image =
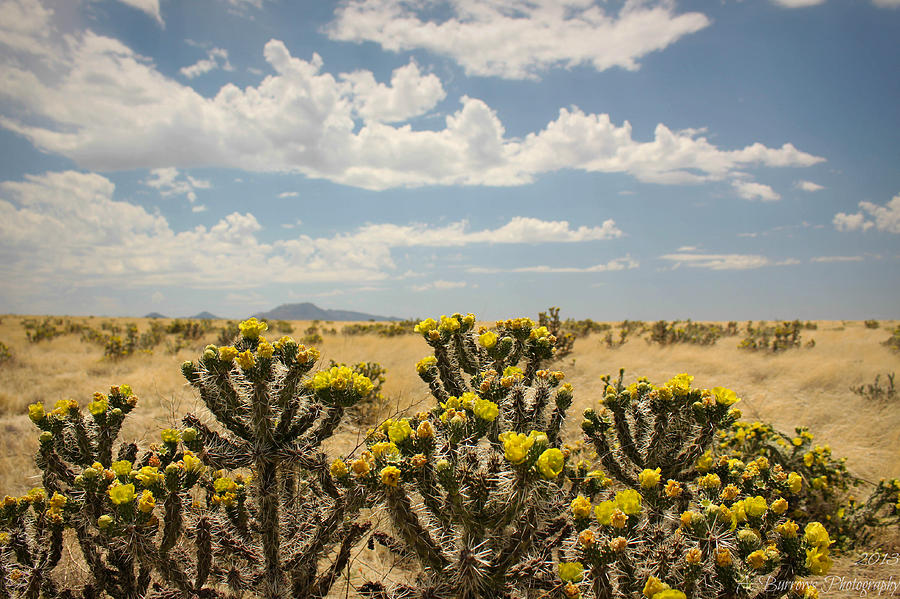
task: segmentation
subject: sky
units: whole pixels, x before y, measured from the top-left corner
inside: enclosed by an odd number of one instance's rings
[[[549,306],[561,306],[562,316],[600,320],[692,318],[696,320],[900,318],[900,0],[21,0],[0,0],[0,313],[139,316],[152,311],[179,317],[207,310],[223,317],[241,317],[285,303],[305,302],[396,317],[423,317],[468,310],[485,319],[535,314]]]

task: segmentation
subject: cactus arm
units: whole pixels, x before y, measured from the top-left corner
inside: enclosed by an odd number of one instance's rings
[[[442,553],[430,534],[422,525],[417,514],[412,508],[409,498],[402,489],[388,489],[385,496],[389,514],[394,525],[403,539],[415,553],[424,566],[438,573],[442,572],[448,565],[448,560]]]
[[[338,577],[347,565],[351,555],[351,551],[357,542],[372,526],[371,522],[366,522],[361,524],[355,523],[351,525],[349,530],[346,532],[337,555],[328,570],[317,579],[315,587],[315,597],[326,597],[336,581]]]

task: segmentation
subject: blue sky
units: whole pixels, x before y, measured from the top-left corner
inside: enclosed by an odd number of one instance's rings
[[[407,317],[471,310],[484,319],[534,313],[550,305],[562,305],[564,316],[618,319],[898,318],[900,290],[900,0],[606,0],[354,0],[341,2],[266,0],[0,0],[0,312],[121,315],[214,313],[235,318],[290,301]]]

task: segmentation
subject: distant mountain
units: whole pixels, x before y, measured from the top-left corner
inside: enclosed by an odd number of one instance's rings
[[[167,318],[166,316],[161,314],[157,312],[152,312],[145,315],[144,318],[157,319],[163,319]]]
[[[207,311],[203,311],[193,316],[188,318],[193,319],[204,320],[202,319],[217,320],[221,318]]]
[[[402,320],[401,318],[380,316],[359,312],[344,310],[323,309],[309,302],[294,304],[283,304],[267,312],[256,314],[256,318],[264,318],[268,320],[314,320],[337,321],[393,321]]]

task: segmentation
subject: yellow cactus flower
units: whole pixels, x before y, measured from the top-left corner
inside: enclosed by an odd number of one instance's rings
[[[180,436],[180,432],[175,429],[163,429],[160,434],[162,441],[165,443],[178,443]]]
[[[776,527],[776,531],[784,538],[796,538],[799,528],[799,527],[793,520],[788,520],[781,524]]]
[[[359,458],[351,462],[350,468],[356,477],[362,477],[368,475],[370,471],[370,465],[368,461],[362,458]]]
[[[225,346],[219,348],[218,352],[219,356],[219,360],[224,362],[229,363],[233,362],[235,358],[239,355],[239,351],[235,348],[231,346]]]
[[[387,458],[396,456],[400,453],[397,447],[393,442],[380,442],[375,444],[371,447],[371,451],[375,458]]]
[[[702,477],[698,481],[698,486],[703,489],[712,490],[718,489],[721,485],[721,481],[719,476],[713,472]]]
[[[719,567],[728,568],[732,563],[732,555],[728,548],[721,547],[716,550],[715,557],[716,563]]]
[[[498,336],[492,331],[488,331],[478,337],[480,345],[487,349],[491,349],[496,345],[498,340]]]
[[[610,525],[612,513],[618,509],[616,505],[615,501],[603,501],[594,508],[596,518],[601,525]]]
[[[112,502],[117,505],[127,504],[134,500],[135,494],[135,489],[133,484],[122,485],[124,484],[120,484],[109,487],[108,494]]]
[[[424,467],[428,463],[428,459],[426,455],[419,453],[421,454],[415,454],[411,459],[411,463],[413,467],[418,469]]]
[[[254,356],[250,350],[246,350],[239,354],[236,359],[239,365],[242,370],[247,370],[251,369],[255,366],[256,362]]]
[[[639,479],[641,487],[645,489],[651,489],[659,486],[661,470],[660,468],[656,468],[655,470],[645,469],[639,474]]]
[[[694,377],[685,373],[681,373],[669,380],[666,385],[672,392],[676,396],[682,396],[688,394],[690,391],[690,387]]]
[[[789,506],[788,502],[782,498],[778,498],[770,505],[770,509],[777,515],[781,515],[785,513]]]
[[[729,389],[722,387],[714,387],[712,391],[715,397],[717,405],[730,406],[739,401],[740,401],[735,392]]]
[[[592,506],[591,501],[579,494],[571,503],[571,509],[575,518],[586,518],[590,517]]]
[[[814,521],[806,525],[804,532],[804,538],[808,544],[816,547],[825,548],[829,547],[831,543],[828,532],[821,523]]]
[[[392,443],[401,443],[410,437],[413,433],[413,432],[408,419],[404,418],[392,423],[388,429],[388,435]]]
[[[798,494],[801,492],[803,479],[799,474],[795,472],[791,472],[788,476],[787,480],[788,482],[788,486],[792,494]]]
[[[262,338],[259,343],[257,347],[257,355],[261,358],[271,358],[274,354],[274,348],[266,339]]]
[[[206,468],[201,459],[197,458],[191,451],[185,451],[182,462],[185,472],[193,474],[202,474],[206,469]]]
[[[213,484],[215,492],[219,494],[222,494],[230,492],[234,492],[237,488],[237,483],[232,479],[228,477],[223,476],[216,479]]]
[[[746,560],[748,564],[752,569],[757,570],[762,569],[765,565],[768,559],[765,550],[756,550],[751,553],[747,556]]]
[[[48,501],[49,508],[55,510],[59,510],[66,505],[67,501],[67,497],[55,491],[53,495]]]
[[[539,457],[537,461],[537,467],[543,477],[549,480],[558,477],[562,471],[564,466],[564,457],[562,452],[556,448],[551,448],[544,451]]]
[[[382,483],[391,487],[397,487],[400,480],[401,471],[396,466],[387,466],[381,470],[380,475]]]
[[[435,431],[433,426],[429,420],[423,420],[418,426],[416,431],[416,435],[418,439],[429,439],[434,437]]]
[[[657,594],[669,589],[671,587],[654,576],[649,576],[643,588],[643,595],[649,599],[652,599]]]
[[[443,315],[440,317],[440,321],[438,325],[438,331],[442,333],[452,333],[458,331],[461,325],[458,319],[454,317],[450,317]]]
[[[95,394],[95,400],[89,403],[87,407],[89,412],[94,416],[98,416],[104,413],[108,410],[108,401],[107,397],[100,394]]]
[[[559,576],[562,581],[575,583],[580,582],[583,578],[584,566],[579,562],[560,562],[558,568]]]
[[[681,483],[672,479],[669,479],[664,489],[665,495],[670,498],[677,498],[682,494],[683,490]]]
[[[760,496],[758,496],[751,498],[744,499],[744,509],[746,514],[751,517],[760,517],[765,513],[768,508],[767,504],[764,498]]]
[[[345,463],[340,459],[335,459],[332,463],[330,467],[330,471],[331,475],[335,478],[342,478],[348,475],[349,471]]]
[[[592,547],[596,541],[596,536],[593,530],[589,529],[585,529],[580,532],[578,536],[578,542],[581,547],[588,548]]]
[[[733,484],[729,484],[724,488],[720,494],[721,498],[727,501],[731,501],[737,498],[740,493],[739,489]]]
[[[628,542],[626,538],[621,536],[619,536],[610,540],[608,545],[611,551],[618,553],[624,551],[627,547]]]
[[[127,460],[121,460],[112,463],[110,468],[116,476],[126,476],[131,472],[132,468],[132,463]]]
[[[711,455],[709,452],[705,452],[697,461],[696,466],[698,471],[702,473],[708,472],[711,468],[713,464],[713,460]]]
[[[656,594],[650,599],[686,599],[685,593],[679,590],[675,589],[666,589]]]
[[[416,370],[420,375],[424,374],[431,368],[436,366],[437,361],[434,356],[427,356],[417,362],[416,366]]]
[[[35,423],[39,422],[46,416],[43,404],[39,402],[28,405],[28,410],[29,418]]]
[[[635,489],[628,489],[617,493],[616,492],[615,500],[618,507],[627,515],[635,515],[641,512],[641,496]]]
[[[693,547],[686,552],[684,557],[686,562],[690,565],[700,565],[702,558],[702,552],[698,547]]]
[[[625,527],[627,523],[627,515],[622,510],[617,508],[612,513],[610,516],[610,522],[613,527],[621,529]]]
[[[239,329],[243,337],[247,339],[258,339],[260,334],[268,329],[268,323],[258,321],[255,317],[249,319],[239,323]]]
[[[697,515],[694,511],[684,511],[680,517],[680,521],[682,526],[686,528],[690,527],[694,519]]]
[[[533,434],[527,435],[523,433],[515,433],[510,431],[501,434],[499,437],[504,444],[505,457],[511,464],[521,464],[527,456],[530,449],[534,443],[535,439]]]
[[[827,574],[832,565],[832,561],[828,554],[827,550],[819,547],[813,547],[806,550],[806,566],[812,574],[817,576]]]
[[[479,398],[474,401],[474,407],[473,411],[477,417],[488,422],[491,422],[495,420],[499,414],[499,408],[497,404],[489,400]]]
[[[111,515],[104,514],[99,517],[97,522],[98,526],[101,530],[105,530],[113,523],[113,519]]]
[[[149,487],[161,482],[163,477],[156,467],[150,466],[143,466],[134,477],[145,487]]]
[[[144,490],[138,502],[138,509],[143,513],[150,513],[155,506],[155,501],[152,492],[148,490]]]

